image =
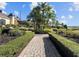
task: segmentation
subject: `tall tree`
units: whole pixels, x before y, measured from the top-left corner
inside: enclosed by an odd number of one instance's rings
[[[62,27],[64,26],[64,23],[61,23]]]
[[[55,13],[53,9],[52,11],[52,7],[49,5],[47,4],[49,3],[43,2],[45,3],[41,2],[37,4],[39,5],[35,7],[34,7],[30,14],[29,14],[28,18],[32,19],[32,22],[34,22],[34,29],[37,31],[43,31],[45,25],[47,25],[49,20],[50,19],[54,20],[55,18]]]
[[[68,28],[67,25],[64,25],[64,28],[67,29]]]
[[[56,20],[55,24],[57,24],[55,26],[57,27],[59,24],[60,23]]]

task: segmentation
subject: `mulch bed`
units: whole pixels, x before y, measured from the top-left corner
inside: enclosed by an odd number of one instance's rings
[[[0,45],[4,44],[10,41],[16,39],[14,38],[18,38],[16,36],[12,36],[4,35],[0,35]]]

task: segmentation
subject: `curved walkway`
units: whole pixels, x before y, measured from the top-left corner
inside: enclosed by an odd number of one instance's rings
[[[20,57],[59,57],[60,56],[56,49],[52,43],[49,38],[49,35],[47,34],[36,34],[35,36],[24,49],[19,56]]]

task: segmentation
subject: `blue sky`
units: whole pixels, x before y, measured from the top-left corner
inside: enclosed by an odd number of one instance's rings
[[[56,12],[56,16],[58,21],[58,20],[61,24],[62,22],[70,26],[79,26],[79,3],[78,2],[50,2],[49,5],[51,5],[54,11]],[[33,7],[37,6],[37,3],[32,3],[32,2],[0,2],[0,9],[3,10],[4,13],[9,14],[9,13],[12,13],[16,15],[19,16],[20,18],[21,18],[21,20],[26,20],[27,15],[30,13]],[[20,14],[22,14],[20,15]],[[21,17],[20,17],[21,16]]]

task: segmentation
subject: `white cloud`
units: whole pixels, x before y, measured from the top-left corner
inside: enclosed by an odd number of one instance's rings
[[[65,16],[61,16],[61,19],[65,19]]]
[[[62,23],[67,24],[67,21],[65,20],[61,20],[58,22]]]
[[[79,2],[72,2],[75,4],[79,4]]]
[[[70,6],[69,11],[73,11],[73,8],[71,7]]]
[[[14,13],[17,17],[19,14],[19,12],[18,11],[14,11]]]
[[[2,13],[7,14],[7,12],[6,11],[2,11]]]
[[[39,4],[36,2],[32,2],[30,6],[31,10]]]
[[[71,19],[74,17],[72,15],[68,15],[68,18]]]
[[[50,4],[51,8],[52,6],[51,11],[52,11],[53,9],[56,14],[57,12],[52,4],[51,6]]]
[[[64,16],[60,16],[62,17],[59,19],[62,19],[58,21],[61,23],[67,24],[66,16],[62,15]]]
[[[67,24],[69,20],[73,18],[73,16],[71,15],[67,15],[69,16],[61,16],[60,20],[61,18],[61,20],[58,21],[61,23]]]
[[[52,12],[53,10],[56,14],[57,12],[53,6],[51,10]]]
[[[74,17],[71,15],[67,15],[69,16],[61,16],[60,20],[61,19],[64,20],[68,19],[72,19]]]
[[[72,5],[75,10],[75,11],[79,11],[79,2],[73,2],[73,5]]]
[[[56,15],[57,12],[56,9],[55,11],[54,9]]]
[[[7,4],[6,2],[0,2],[0,9],[5,9]]]
[[[58,21],[61,23],[67,24],[68,21],[74,17],[71,15],[67,15],[69,16],[61,16],[60,20],[61,18],[61,20]]]
[[[69,8],[69,11],[79,11],[79,2],[73,2],[72,5],[73,6]]]

